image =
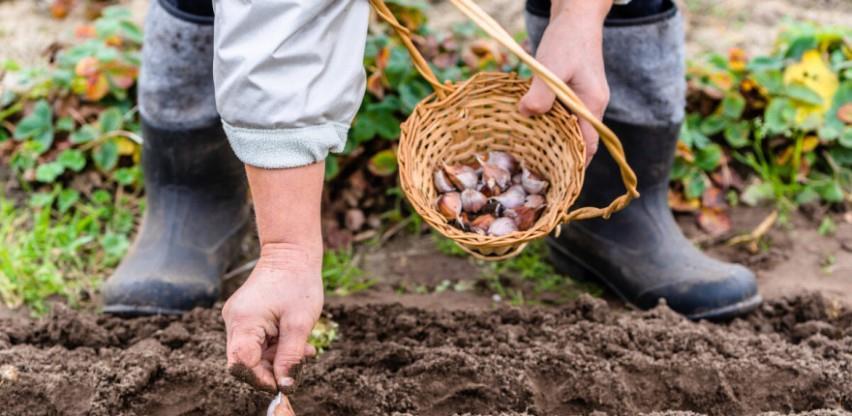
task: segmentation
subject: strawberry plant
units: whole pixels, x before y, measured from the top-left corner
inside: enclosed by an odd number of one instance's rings
[[[848,41],[852,33],[848,28],[818,27],[808,24],[791,24],[780,34],[773,54],[749,58],[741,49],[732,49],[727,57],[713,54],[690,63],[687,76],[689,88],[689,113],[684,124],[673,170],[671,201],[676,210],[698,212],[698,223],[713,234],[726,231],[730,223],[723,211],[727,205],[741,201],[750,206],[771,198],[787,209],[796,205],[815,202],[841,204],[847,199],[852,188],[852,53]],[[743,178],[755,173],[756,179],[748,183]]]

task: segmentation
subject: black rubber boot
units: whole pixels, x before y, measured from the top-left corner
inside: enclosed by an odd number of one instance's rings
[[[138,88],[139,107],[143,123],[143,165],[147,198],[147,210],[136,241],[116,271],[102,288],[106,312],[131,315],[150,314],[177,314],[198,306],[209,306],[219,298],[221,276],[239,253],[239,245],[250,223],[247,187],[243,165],[233,153],[225,137],[215,105],[212,70],[213,52],[212,3],[171,0],[150,1],[146,22],[142,64]]]
[[[605,123],[616,133],[623,143],[629,164],[636,171],[641,196],[607,220],[597,219],[574,222],[564,227],[560,236],[548,240],[552,261],[558,270],[576,278],[598,280],[626,301],[644,309],[654,307],[661,298],[674,310],[692,319],[724,319],[751,311],[761,303],[753,273],[744,267],[715,260],[702,253],[684,236],[675,221],[668,205],[668,181],[680,125],[645,127],[605,119]],[[615,163],[606,151],[602,150],[596,154],[586,174],[583,190],[574,206],[605,206],[625,191]]]
[[[243,165],[234,155],[218,122],[206,128],[186,130],[170,130],[153,127],[143,122],[143,166],[147,198],[147,208],[138,237],[116,271],[103,287],[104,312],[133,315],[148,314],[177,314],[199,306],[209,306],[219,298],[221,276],[239,253],[239,247],[250,223],[250,211]]]

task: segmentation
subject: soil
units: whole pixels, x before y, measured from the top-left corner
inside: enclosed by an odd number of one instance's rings
[[[814,294],[771,301],[746,319],[720,324],[689,322],[662,305],[648,312],[627,313],[609,306],[605,301],[584,296],[560,308],[518,309],[502,306],[490,309],[454,310],[408,307],[397,304],[330,305],[327,311],[340,325],[341,337],[324,356],[306,366],[302,384],[291,400],[301,415],[389,415],[503,414],[507,415],[620,414],[675,410],[715,415],[755,414],[764,411],[800,412],[833,408],[839,414],[852,408],[852,313]],[[224,369],[224,333],[218,309],[198,309],[181,317],[114,318],[73,311],[60,305],[41,322],[18,317],[0,320],[0,415],[206,415],[263,414],[270,397],[230,377]]]

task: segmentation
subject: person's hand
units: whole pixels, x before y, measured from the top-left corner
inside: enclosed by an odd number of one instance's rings
[[[601,119],[609,100],[609,90],[605,75],[602,51],[602,35],[603,21],[612,3],[611,0],[556,1],[553,4],[552,17],[537,50],[536,59],[568,84],[594,116]],[[555,93],[540,79],[535,76],[530,89],[520,102],[519,109],[522,114],[530,116],[542,114],[550,110],[555,100]],[[586,166],[590,162],[598,147],[598,134],[590,123],[580,119],[580,127],[586,146]]]
[[[311,331],[322,310],[323,304],[323,286],[321,276],[322,250],[312,250],[288,244],[268,244],[263,247],[260,259],[250,276],[240,289],[229,298],[222,311],[226,327],[228,368],[235,376],[261,389],[288,393],[295,387],[302,358],[316,355],[315,349],[306,343]]]

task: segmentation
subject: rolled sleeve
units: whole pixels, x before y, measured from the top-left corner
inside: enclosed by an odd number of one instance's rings
[[[341,152],[345,145],[348,129],[360,105],[365,89],[363,58],[369,14],[368,0],[215,0],[214,48],[214,75],[217,108],[222,118],[225,131],[237,156],[246,164],[267,168],[284,168],[302,166],[324,160],[330,152]]]

